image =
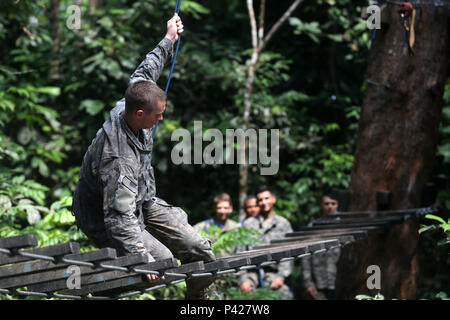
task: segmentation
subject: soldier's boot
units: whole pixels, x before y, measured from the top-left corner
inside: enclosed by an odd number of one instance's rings
[[[185,300],[211,300],[208,289],[211,284],[215,279],[215,277],[201,277],[203,278],[198,278],[190,279],[186,281],[186,287],[187,287],[185,295]]]

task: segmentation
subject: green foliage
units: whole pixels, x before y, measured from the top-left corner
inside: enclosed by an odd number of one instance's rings
[[[229,230],[224,232],[217,226],[210,226],[207,231],[201,230],[200,229],[199,234],[206,237],[210,239],[212,243],[212,250],[216,255],[220,255],[231,250],[235,250],[242,247],[260,242],[259,236],[259,232],[252,229],[246,228],[237,228]]]
[[[355,299],[360,300],[384,300],[384,296],[382,294],[378,293],[376,295],[372,297],[373,296],[365,295],[357,295],[355,298]]]
[[[450,239],[449,223],[450,205],[449,197],[450,193],[450,184],[448,183],[450,156],[446,151],[450,145],[450,80],[448,80],[445,86],[443,98],[444,105],[439,132],[439,143],[436,155],[436,163],[434,172],[439,188],[437,198],[437,202],[439,210],[439,216],[435,215],[425,215],[429,222],[421,225],[419,230],[420,234],[420,271],[418,282],[417,296],[423,299],[447,299],[450,286],[450,280],[448,276],[448,271],[450,267],[450,258],[448,246]]]
[[[435,298],[443,300],[450,300],[450,299],[445,292],[440,292],[436,294]]]
[[[279,213],[287,217],[296,225],[305,225],[311,220],[320,216],[320,209],[319,204],[323,191],[330,188],[348,188],[350,180],[350,174],[353,162],[353,156],[345,151],[345,146],[336,146],[332,148],[324,146],[318,150],[313,147],[313,152],[308,158],[294,161],[289,164],[289,169],[300,177],[293,184],[288,181],[281,181],[276,184],[287,191],[282,193],[284,196],[276,204]],[[307,140],[303,148],[308,152]],[[296,216],[297,211],[302,214]],[[295,193],[288,190],[295,190]]]
[[[72,203],[72,197],[64,197],[53,203],[48,207],[38,204],[44,200],[44,191],[49,189],[33,181],[26,181],[23,176],[17,176],[11,179],[12,184],[0,184],[0,237],[6,237],[24,234],[36,234],[39,246],[43,246],[59,244],[71,241],[77,241],[84,245],[83,251],[95,248],[87,242],[87,237],[75,226],[75,219],[69,209]]]
[[[450,252],[447,247],[442,246],[450,244],[450,219],[446,221],[442,218],[435,215],[428,214],[424,217],[432,221],[438,221],[430,225],[420,225],[419,234],[430,233],[435,235],[429,235],[429,237],[421,240],[427,244],[432,248],[428,249],[432,252],[433,257],[436,261],[430,266],[426,264],[426,268],[430,270],[431,276],[421,279],[421,284],[420,289],[422,298],[448,300],[446,292],[442,291],[436,294],[432,293],[441,289],[448,290],[445,283],[448,283],[447,274],[448,268],[450,265]],[[422,287],[428,288],[423,290]]]
[[[45,192],[48,188],[32,180],[26,180],[25,176],[15,174],[11,171],[2,170],[0,177],[0,223],[0,236],[8,236],[17,235],[21,227],[25,224],[33,224],[40,220],[41,217],[40,212],[44,212],[48,209],[43,207],[45,196]]]
[[[442,124],[440,128],[440,132],[442,137],[442,141],[438,148],[438,155],[442,156],[444,165],[450,163],[450,79],[446,82],[443,99],[444,101],[444,106],[442,112]]]
[[[259,287],[249,293],[242,292],[239,287],[227,285],[225,289],[224,299],[229,300],[277,300],[281,298],[283,294],[281,291],[271,289],[269,286]]]
[[[180,282],[175,284],[168,287],[153,290],[149,292],[121,299],[122,300],[184,300],[184,293],[186,289],[186,282]]]
[[[439,222],[439,224],[427,225],[421,226],[420,230],[419,228],[419,233],[421,233],[427,231],[436,230],[440,230],[445,234],[445,238],[441,240],[437,243],[438,246],[448,244],[450,243],[450,219],[448,219],[447,223],[445,220],[440,217],[435,215],[427,214],[425,218]]]
[[[443,232],[440,232],[440,226],[433,224],[434,227],[430,228],[422,226],[421,229],[419,247],[420,257],[419,261],[420,273],[418,279],[417,293],[416,296],[421,299],[434,299],[438,298],[437,293],[441,292],[448,295],[448,289],[450,285],[450,281],[448,277],[448,271],[450,267],[450,257],[448,247],[448,245],[437,245],[437,243],[442,243],[446,240],[443,237]]]

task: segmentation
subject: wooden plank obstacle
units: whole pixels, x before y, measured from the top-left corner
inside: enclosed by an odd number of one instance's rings
[[[37,248],[38,242],[36,236],[28,234],[14,237],[0,238],[0,293],[16,296],[34,295],[47,298],[82,299],[118,299],[144,293],[178,283],[190,278],[220,275],[259,268],[286,261],[293,261],[338,247],[343,247],[353,242],[365,239],[373,233],[383,232],[394,225],[401,223],[409,219],[419,219],[425,215],[438,211],[434,206],[407,210],[368,212],[347,212],[334,215],[330,218],[315,220],[308,226],[287,234],[282,239],[272,240],[269,244],[255,245],[251,249],[220,258],[213,262],[205,263],[201,261],[179,265],[176,259],[170,259],[148,263],[143,255],[135,254],[118,257],[115,249],[107,248],[81,253],[79,244],[75,242]],[[71,275],[70,266],[78,266],[80,278],[80,288],[69,288],[68,280]],[[165,279],[155,284],[150,284],[144,274],[163,275]]]

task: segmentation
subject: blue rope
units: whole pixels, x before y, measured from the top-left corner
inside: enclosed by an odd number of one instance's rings
[[[166,96],[168,91],[168,90],[173,72],[175,63],[179,48],[180,45],[181,35],[178,35],[178,38],[176,48],[169,75],[168,79],[165,89]],[[180,4],[181,0],[177,0],[176,5],[174,10],[174,14],[178,14],[180,9]],[[152,140],[154,140],[159,121],[158,120],[154,127],[152,135]]]
[[[374,41],[375,37],[376,29],[372,29],[374,30],[371,30],[371,36],[369,50],[371,50],[373,41]]]
[[[177,0],[177,2],[175,8],[174,13],[179,13],[180,7],[180,0]]]
[[[261,268],[259,268],[257,269],[259,281],[260,282],[260,286],[263,287],[265,286],[265,284]]]

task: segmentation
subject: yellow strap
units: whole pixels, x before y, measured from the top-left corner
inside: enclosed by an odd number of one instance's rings
[[[409,35],[409,46],[411,55],[413,55],[414,54],[412,50],[413,50],[413,46],[415,41],[414,24],[415,21],[416,11],[414,8],[410,17],[409,26],[410,30]]]

